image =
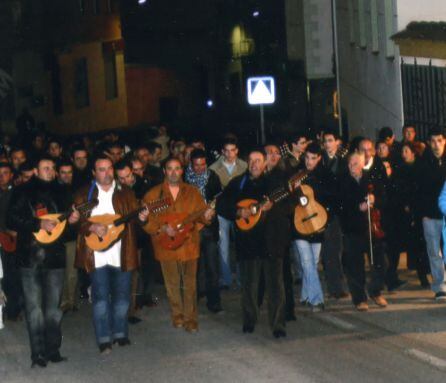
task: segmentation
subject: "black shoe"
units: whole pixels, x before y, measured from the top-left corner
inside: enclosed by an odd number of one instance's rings
[[[216,314],[222,312],[223,310],[221,306],[221,305],[217,304],[219,305],[213,305],[215,306],[208,305],[207,307],[210,312]]]
[[[242,329],[243,333],[253,333],[255,328],[255,326],[253,325],[243,325],[243,328]]]
[[[131,316],[129,317],[128,318],[128,323],[133,325],[136,324],[140,323],[143,320],[135,316]]]
[[[419,274],[419,278],[421,286],[422,287],[426,289],[430,288],[430,284],[428,279],[426,275],[424,274],[420,275]]]
[[[286,337],[286,331],[284,330],[276,330],[273,332],[273,336],[276,338]]]
[[[118,338],[120,339],[116,339],[112,342],[115,344],[117,343],[120,346],[124,346],[131,345],[131,343],[129,339],[127,338]]]
[[[286,321],[296,321],[297,319],[295,314],[294,311],[289,311],[291,312],[287,312],[285,318]]]
[[[388,287],[388,291],[391,292],[396,290],[407,284],[407,281],[403,280],[397,280],[394,284]]]
[[[111,342],[105,342],[107,343],[103,343],[99,344],[99,350],[101,354],[108,354],[110,353],[112,349],[112,345]]]
[[[53,363],[58,363],[63,362],[68,360],[68,358],[66,357],[61,356],[59,352],[53,354],[47,358],[47,359]]]
[[[32,360],[32,363],[31,368],[35,367],[36,366],[43,368],[44,368],[47,366],[47,362],[45,358],[43,356],[39,355],[37,357]]]
[[[446,299],[446,292],[440,291],[435,294],[435,300],[440,301],[445,301]]]

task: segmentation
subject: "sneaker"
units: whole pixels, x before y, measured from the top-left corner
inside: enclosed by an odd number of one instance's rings
[[[360,303],[355,306],[357,311],[361,312],[365,312],[368,311],[369,307],[367,302],[362,302]]]
[[[385,298],[381,295],[377,296],[372,298],[376,305],[377,305],[382,308],[385,308],[387,305],[388,304]]]
[[[440,291],[435,294],[435,300],[438,301],[442,301],[446,300],[446,292]]]
[[[310,305],[311,307],[311,311],[312,313],[316,313],[321,312],[325,310],[325,307],[323,303],[321,303],[314,305]]]

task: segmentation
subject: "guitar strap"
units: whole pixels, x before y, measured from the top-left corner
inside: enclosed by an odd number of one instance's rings
[[[243,178],[242,178],[240,183],[239,190],[241,191],[243,190],[245,185],[248,178],[248,176],[246,173]]]
[[[87,202],[91,202],[93,196],[94,190],[94,189],[96,186],[96,182],[93,180],[92,182],[88,193]]]

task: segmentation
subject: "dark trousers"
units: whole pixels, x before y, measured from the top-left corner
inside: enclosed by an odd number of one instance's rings
[[[23,306],[23,297],[20,273],[20,269],[18,263],[18,259],[15,253],[9,253],[3,252],[0,248],[1,254],[1,259],[3,266],[4,276],[2,282],[2,288],[7,298],[7,302],[4,311],[7,319],[16,319],[19,315]]]
[[[388,232],[386,237],[387,249],[387,253],[388,265],[386,273],[385,282],[387,286],[390,290],[398,286],[399,279],[398,274],[398,268],[400,259],[400,255],[402,248],[401,240],[396,230]]]
[[[367,301],[366,286],[366,275],[364,253],[368,253],[370,259],[369,243],[366,236],[348,234],[344,236],[344,267],[352,299],[354,305]],[[375,240],[373,246],[373,265],[371,265],[371,276],[368,288],[369,296],[374,297],[379,296],[384,286],[386,269],[385,254],[385,242]]]
[[[320,255],[322,260],[327,284],[327,289],[330,295],[336,296],[345,293],[345,287],[344,272],[342,266],[342,254],[343,250],[342,237],[342,233],[338,217],[333,215],[324,233],[324,241],[322,242],[321,253]]]
[[[59,307],[61,301],[65,271],[64,269],[45,269],[41,267],[34,268],[21,268],[21,276],[25,305],[25,313],[31,348],[31,358],[33,360],[39,356],[50,357],[58,352],[61,345],[61,325],[62,313]]]
[[[219,308],[221,304],[219,284],[220,272],[219,270],[220,266],[220,259],[218,249],[218,244],[211,229],[205,227],[200,232],[200,257],[198,267],[198,291],[204,291],[207,299],[207,307],[211,309],[214,308]]]
[[[283,274],[285,294],[285,307],[286,313],[290,314],[294,314],[295,304],[294,294],[293,277],[291,267],[292,267],[291,262],[291,256],[288,254],[283,257]]]
[[[128,338],[128,326],[127,315],[130,304],[131,282],[131,272],[123,272],[120,268],[109,266],[105,266],[94,270],[91,274],[92,288],[93,318],[96,338],[98,344],[110,342],[116,339]]]
[[[266,259],[257,259],[243,260],[239,261],[240,274],[242,291],[242,300],[243,324],[249,326],[254,326],[257,322],[259,314],[258,301],[259,282],[262,269],[264,270],[265,284],[268,300],[268,310],[269,324],[272,331],[285,330],[285,298],[283,278],[283,258],[268,258]]]
[[[154,253],[153,248],[151,243],[145,243],[141,250],[140,267],[140,279],[141,283],[140,294],[140,299],[137,300],[137,304],[141,306],[152,303],[152,296],[153,288],[155,281],[155,272],[157,268],[157,262],[154,257]]]

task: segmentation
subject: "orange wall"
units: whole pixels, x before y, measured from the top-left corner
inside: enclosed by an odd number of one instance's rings
[[[128,123],[130,127],[144,122],[150,123],[158,122],[160,118],[159,113],[159,99],[163,97],[179,97],[180,91],[180,85],[173,71],[157,68],[153,68],[131,65],[126,65],[126,72],[127,96],[128,118]]]

